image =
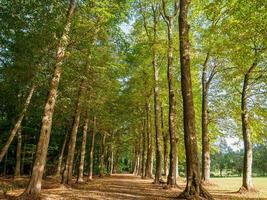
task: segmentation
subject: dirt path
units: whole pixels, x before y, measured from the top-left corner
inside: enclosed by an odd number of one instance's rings
[[[91,182],[82,184],[76,184],[71,187],[73,188],[64,188],[49,190],[49,194],[44,194],[45,199],[49,200],[52,199],[81,199],[104,200],[126,200],[141,199],[158,200],[173,199],[179,193],[179,189],[171,190],[165,190],[160,186],[152,184],[152,180],[143,180],[138,177],[129,174],[125,175],[114,175],[110,177],[100,178],[95,179]]]
[[[152,184],[153,180],[152,179],[146,180],[142,179],[139,177],[128,174],[118,174],[107,177],[101,178],[96,178],[92,181],[79,184],[74,184],[69,187],[64,186],[60,185],[58,180],[49,178],[43,182],[42,199],[47,200],[116,200],[134,200],[138,199],[143,200],[166,200],[175,199],[182,190],[177,188],[167,190],[162,188],[162,186]],[[232,190],[223,190],[217,186],[210,186],[206,188],[212,193],[216,200],[239,199],[266,199],[261,197],[256,194],[246,195],[235,194]],[[23,189],[18,189],[8,192],[9,195],[16,196],[23,192]],[[27,185],[27,179],[22,179],[19,184]],[[185,187],[185,181],[179,180],[179,186]]]

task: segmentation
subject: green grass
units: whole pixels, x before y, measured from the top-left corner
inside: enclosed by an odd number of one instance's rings
[[[249,193],[243,194],[236,193],[239,189],[242,183],[242,178],[240,177],[231,177],[229,178],[226,177],[222,178],[212,178],[212,183],[215,185],[207,186],[208,191],[209,190],[217,194],[229,196],[229,198],[224,198],[227,199],[267,199],[267,177],[257,177],[253,178],[253,183],[257,192],[253,193]]]

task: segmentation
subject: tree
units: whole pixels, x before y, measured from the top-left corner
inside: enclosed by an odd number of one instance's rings
[[[4,146],[1,150],[0,155],[0,163],[7,152],[8,148],[16,134],[19,129],[20,129],[21,123],[27,111],[29,105],[31,101],[31,99],[36,87],[34,84],[31,88],[26,100],[24,104],[24,106],[13,128],[11,129],[10,134],[7,141],[6,142]]]
[[[175,129],[176,123],[176,114],[175,110],[176,104],[174,86],[174,76],[175,76],[174,72],[175,70],[173,64],[173,26],[174,20],[178,12],[179,6],[177,1],[174,1],[174,11],[172,14],[168,14],[166,2],[166,0],[162,0],[163,10],[163,16],[165,21],[167,25],[168,35],[168,58],[167,73],[168,87],[169,93],[168,91],[169,103],[169,111],[168,118],[169,126],[170,148],[170,152],[169,156],[170,162],[168,178],[167,184],[171,186],[172,187],[176,185],[176,176],[177,151],[177,147],[176,128]]]
[[[193,99],[192,88],[191,76],[190,71],[190,59],[189,48],[190,48],[189,39],[188,11],[190,3],[190,0],[180,0],[179,27],[180,53],[181,76],[181,80],[183,103],[184,129],[184,137],[186,152],[187,182],[185,190],[178,196],[181,198],[187,198],[185,199],[194,198],[198,199],[202,197],[206,199],[213,199],[212,197],[203,187],[200,180],[200,176],[198,160],[198,154],[196,133],[195,124],[195,115]]]
[[[44,114],[42,120],[42,124],[38,143],[36,151],[35,159],[31,177],[30,181],[27,188],[21,196],[27,196],[35,198],[35,197],[39,196],[41,189],[41,183],[46,161],[47,151],[49,143],[51,131],[53,113],[55,105],[57,95],[57,91],[62,71],[62,62],[64,58],[66,48],[68,44],[68,35],[70,31],[71,21],[74,14],[75,6],[75,0],[70,0],[69,7],[67,13],[65,26],[57,48],[56,61],[53,77],[50,83],[50,87],[46,102],[44,109]]]

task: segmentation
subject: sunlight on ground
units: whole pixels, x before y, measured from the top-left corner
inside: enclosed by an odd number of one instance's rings
[[[168,190],[162,188],[162,186],[152,184],[153,180],[151,179],[145,179],[128,174],[118,174],[112,176],[101,178],[96,178],[92,181],[79,184],[74,184],[70,187],[66,187],[59,184],[59,181],[51,178],[44,181],[43,184],[42,197],[46,200],[74,200],[86,199],[99,200],[132,200],[136,199],[149,200],[162,200],[175,199],[182,190],[177,188]],[[216,200],[257,200],[267,200],[267,178],[254,178],[254,183],[258,192],[246,194],[242,194],[236,193],[240,187],[242,179],[240,178],[212,178],[212,185],[206,187],[213,195]],[[22,193],[23,189],[18,190],[10,191],[7,194],[16,196]],[[186,184],[185,180],[181,178],[178,182],[179,186],[183,188]],[[9,179],[10,184],[13,179]],[[25,179],[20,181],[27,181]],[[0,182],[4,180],[1,179]]]

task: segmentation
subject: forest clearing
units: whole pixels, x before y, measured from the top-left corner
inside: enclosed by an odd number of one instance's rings
[[[16,200],[55,199],[180,199],[188,200],[267,199],[267,0],[261,0],[91,0],[26,0],[22,1],[10,0],[0,0],[0,197]]]

